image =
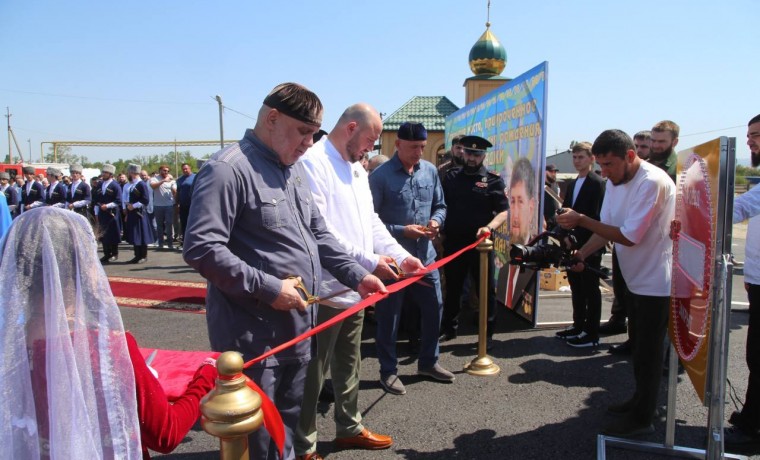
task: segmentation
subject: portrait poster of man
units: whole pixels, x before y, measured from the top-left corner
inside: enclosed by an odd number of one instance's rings
[[[537,271],[509,264],[509,250],[512,244],[526,244],[539,233],[542,225],[543,193],[543,174],[545,159],[545,123],[548,64],[544,62],[450,115],[446,120],[446,136],[448,147],[455,135],[477,135],[487,139],[494,145],[487,154],[485,164],[488,169],[499,174],[506,185],[505,193],[509,201],[510,208],[508,221],[495,231],[493,236],[495,268],[494,272],[496,295],[499,302],[533,324],[536,322],[537,284]]]

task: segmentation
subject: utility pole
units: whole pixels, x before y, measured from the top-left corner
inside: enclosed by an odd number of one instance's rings
[[[215,98],[218,103],[219,111],[220,136],[220,145],[223,150],[224,147],[223,123],[223,105],[221,97],[218,95],[216,95]]]
[[[32,155],[31,144],[31,140],[30,138],[26,141],[28,142],[29,150],[29,157],[31,161]]]
[[[11,146],[11,134],[10,119],[11,115],[9,111],[9,107],[6,107],[6,112],[7,124],[8,146],[9,163],[13,165],[13,160]]]

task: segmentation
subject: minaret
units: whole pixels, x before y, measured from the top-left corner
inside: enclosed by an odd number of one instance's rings
[[[485,31],[471,49],[469,56],[469,64],[474,76],[466,79],[464,85],[466,91],[465,104],[470,103],[511,80],[500,75],[506,67],[507,59],[506,51],[494,34],[490,30],[490,0],[488,0],[488,13]]]

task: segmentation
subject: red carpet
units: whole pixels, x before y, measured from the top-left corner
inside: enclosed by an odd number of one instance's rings
[[[131,307],[181,311],[205,314],[206,282],[191,282],[120,277],[108,277],[117,305],[124,307]]]

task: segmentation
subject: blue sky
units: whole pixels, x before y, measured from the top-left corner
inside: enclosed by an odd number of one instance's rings
[[[0,110],[11,107],[11,125],[26,156],[30,145],[37,160],[42,140],[124,141],[213,140],[219,137],[217,93],[227,107],[253,117],[269,89],[283,81],[298,81],[318,93],[325,105],[324,128],[330,130],[345,106],[365,100],[389,115],[414,96],[446,96],[459,106],[464,106],[464,80],[472,75],[468,65],[469,50],[485,29],[487,0],[433,0],[368,2],[293,0],[289,2],[171,0],[119,2],[1,0],[0,5]],[[681,124],[681,148],[690,147],[722,135],[737,137],[737,157],[747,158],[746,122],[760,111],[757,80],[760,75],[757,22],[760,17],[760,2],[753,0],[600,1],[595,0],[527,2],[492,0],[491,29],[507,49],[508,61],[504,76],[514,77],[548,60],[547,155],[565,149],[572,140],[592,140],[605,128],[621,128],[632,134],[666,118]],[[75,148],[75,152],[102,161],[171,150]],[[226,109],[225,139],[238,139],[255,120]],[[0,156],[7,155],[7,133],[2,133]],[[197,157],[215,148],[192,148]]]

